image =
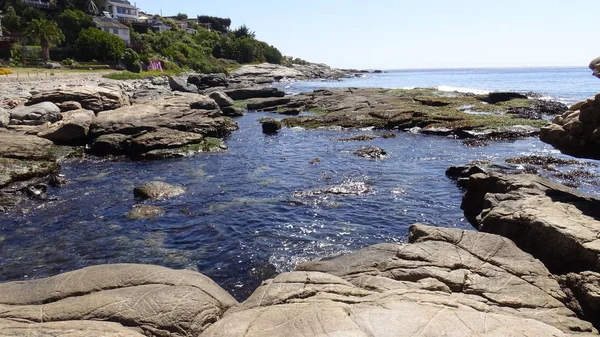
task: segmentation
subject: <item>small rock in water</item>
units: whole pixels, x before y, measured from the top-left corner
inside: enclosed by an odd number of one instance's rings
[[[354,152],[355,155],[366,158],[377,159],[382,159],[386,157],[387,156],[387,152],[385,150],[378,147],[374,147],[370,146],[371,147],[363,147]]]
[[[161,207],[149,205],[134,205],[131,211],[126,214],[126,216],[134,220],[148,218],[152,218],[163,214],[165,210]]]
[[[259,122],[263,125],[262,126],[263,133],[268,134],[273,134],[278,133],[278,132],[282,127],[282,123],[279,121],[273,119],[267,118],[269,119],[264,119]]]
[[[183,187],[172,185],[164,182],[156,181],[152,181],[154,182],[149,182],[135,188],[134,191],[134,196],[141,198],[146,199],[162,200],[180,195],[185,193],[185,189]]]

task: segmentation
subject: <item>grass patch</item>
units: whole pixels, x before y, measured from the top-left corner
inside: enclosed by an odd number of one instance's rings
[[[159,71],[153,70],[155,71],[146,71],[138,73],[129,72],[129,71],[116,72],[108,74],[102,77],[115,80],[129,80],[142,79],[150,77],[167,76],[171,76],[180,74],[183,71],[179,70],[173,70]]]
[[[239,101],[234,101],[234,107],[243,109],[247,109],[248,101],[249,100],[237,100]]]

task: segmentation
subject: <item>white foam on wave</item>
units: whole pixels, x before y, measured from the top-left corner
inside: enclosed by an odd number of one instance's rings
[[[450,92],[471,93],[481,95],[489,94],[492,91],[486,90],[477,89],[469,88],[458,87],[446,86],[439,86],[435,88],[440,91]]]

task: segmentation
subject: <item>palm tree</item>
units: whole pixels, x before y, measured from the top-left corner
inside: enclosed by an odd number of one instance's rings
[[[27,36],[35,40],[39,39],[42,50],[42,56],[44,61],[50,61],[49,50],[52,45],[59,43],[64,40],[64,36],[62,32],[58,27],[56,23],[57,22],[49,21],[46,19],[42,18],[40,19],[33,19],[29,25],[27,26],[26,33]]]

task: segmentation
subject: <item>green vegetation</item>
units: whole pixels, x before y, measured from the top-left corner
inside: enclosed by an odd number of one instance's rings
[[[78,59],[85,61],[98,60],[102,61],[115,62],[121,59],[126,48],[125,42],[117,36],[111,34],[95,28],[88,28],[80,33],[75,43]]]
[[[140,79],[149,77],[154,76],[167,76],[180,74],[181,70],[168,70],[163,72],[159,71],[148,71],[139,73],[135,73],[127,71],[119,72],[115,72],[102,76],[105,78],[116,80],[129,80]]]
[[[39,40],[42,51],[42,56],[44,61],[49,61],[50,59],[49,52],[50,46],[59,43],[65,39],[65,37],[59,28],[56,22],[50,21],[42,18],[40,19],[33,19],[28,25],[26,29],[26,35],[30,38],[34,40]]]
[[[22,42],[26,49],[19,46],[14,47],[8,56],[8,51],[0,57],[11,58],[11,65],[31,65],[41,58],[45,60],[52,58],[59,61],[68,60],[64,65],[71,66],[83,61],[96,61],[107,62],[113,66],[120,66],[133,73],[141,72],[142,62],[147,64],[151,59],[160,61],[163,69],[180,71],[189,69],[200,72],[226,72],[238,68],[240,64],[266,62],[281,64],[283,55],[276,48],[255,38],[255,33],[245,25],[230,31],[231,19],[208,16],[198,16],[198,20],[189,20],[187,14],[181,12],[173,19],[159,18],[166,24],[171,26],[172,30],[160,33],[149,31],[136,32],[130,25],[131,49],[127,49],[120,38],[96,28],[92,16],[87,13],[89,4],[88,0],[60,0],[50,1],[49,8],[39,9],[15,0],[0,0],[0,10],[4,11],[3,25],[5,32],[28,36],[30,40]],[[33,52],[23,56],[22,51],[29,52],[32,44],[41,46],[41,54],[38,58]],[[186,23],[189,27],[196,30],[197,34],[189,34],[184,30],[178,28],[177,21]],[[105,0],[96,0],[96,5],[101,9]],[[60,47],[49,50],[54,46]]]
[[[318,97],[305,108],[315,114],[311,116],[306,116],[284,119],[283,123],[289,127],[313,128],[339,126],[349,128],[373,127],[383,129],[406,129],[417,127],[425,129],[452,130],[474,130],[495,129],[508,126],[521,125],[537,127],[543,126],[546,122],[542,120],[538,120],[519,118],[509,112],[511,108],[524,107],[530,107],[535,101],[524,99],[516,99],[495,104],[486,104],[482,102],[483,96],[476,96],[457,93],[440,92],[434,89],[359,89],[353,90],[352,97],[361,96],[372,103],[369,107],[359,106],[353,106],[351,99],[347,108],[341,110],[337,108],[346,100],[342,91],[337,91],[331,96]]]

